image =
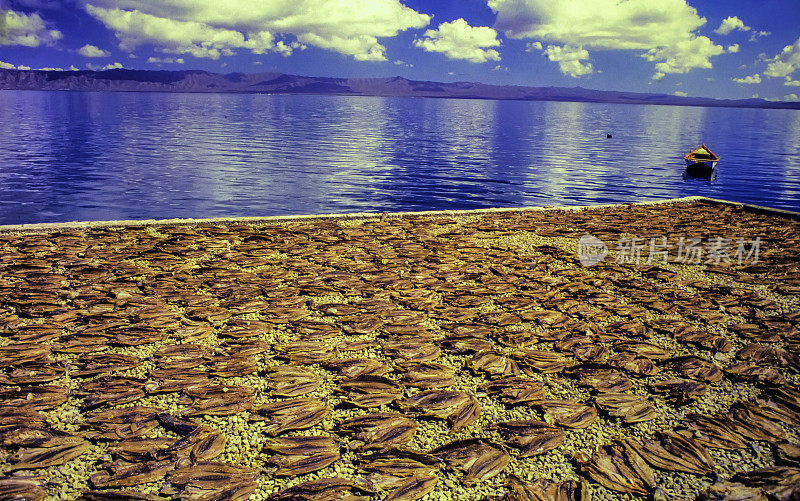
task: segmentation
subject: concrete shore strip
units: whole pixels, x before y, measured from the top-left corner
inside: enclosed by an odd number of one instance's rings
[[[800,214],[697,197],[654,202],[596,206],[184,220],[85,222],[0,226],[0,496],[28,499],[287,499],[366,499],[479,500],[552,499],[559,491],[568,499],[790,499],[800,493]],[[609,252],[586,262],[577,251],[585,235]]]
[[[244,217],[192,218],[128,220],[86,221],[0,225],[0,232],[35,231],[43,231],[67,228],[98,228],[124,226],[174,226],[207,224],[229,222],[244,222],[253,224],[271,222],[311,221],[323,219],[365,219],[379,217],[405,217],[409,216],[432,217],[452,217],[511,212],[536,211],[581,211],[626,206],[645,206],[680,203],[693,203],[718,204],[739,207],[752,212],[800,219],[800,212],[793,211],[700,196],[689,196],[678,198],[616,204],[607,204],[548,206],[509,208],[495,208],[455,210],[389,212],[372,213],[368,212],[354,213]]]

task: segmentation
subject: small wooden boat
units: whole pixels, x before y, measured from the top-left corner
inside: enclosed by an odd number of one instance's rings
[[[701,146],[691,151],[684,156],[686,164],[686,170],[687,174],[697,176],[711,176],[720,158],[714,153],[703,143]]]

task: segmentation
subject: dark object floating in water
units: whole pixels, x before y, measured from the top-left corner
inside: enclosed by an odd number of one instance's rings
[[[691,151],[683,157],[686,163],[686,175],[693,177],[710,177],[714,172],[717,163],[721,159],[715,154],[703,143],[701,146]]]
[[[609,138],[612,138],[612,135],[608,133],[607,132],[607,136],[605,137]]]

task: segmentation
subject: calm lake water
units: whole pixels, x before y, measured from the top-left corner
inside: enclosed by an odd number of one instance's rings
[[[587,204],[636,201],[698,195],[800,210],[800,111],[758,110],[574,103],[318,96],[0,91],[0,224],[148,218],[242,216]],[[704,142],[722,157],[716,180],[683,179],[683,154]]]

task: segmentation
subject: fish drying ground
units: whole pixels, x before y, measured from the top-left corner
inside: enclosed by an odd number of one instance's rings
[[[564,210],[524,210],[288,220],[207,221],[189,225],[96,225],[5,231],[0,241],[0,499],[423,499],[427,500],[800,499],[800,222],[788,216],[705,200]],[[576,252],[580,238],[589,233],[612,249],[602,263],[583,267]],[[758,261],[752,252],[741,264],[735,257],[737,239],[760,240]],[[628,262],[625,244],[635,237],[644,241],[640,263]],[[707,255],[677,255],[691,239],[701,239]],[[729,256],[710,251],[717,238],[731,239]]]

